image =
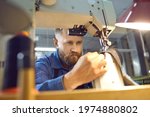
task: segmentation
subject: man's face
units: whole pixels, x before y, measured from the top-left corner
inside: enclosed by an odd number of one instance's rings
[[[57,35],[56,37],[58,41],[57,44],[59,51],[60,57],[64,63],[65,61],[65,63],[70,66],[75,65],[75,64],[78,60],[82,54],[83,44],[83,37],[79,36],[71,36],[67,35],[66,30],[63,30],[63,31],[62,35]]]

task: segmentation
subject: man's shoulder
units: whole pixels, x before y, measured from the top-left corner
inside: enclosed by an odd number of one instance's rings
[[[48,55],[44,55],[44,56],[37,59],[36,62],[36,63],[39,62],[47,63],[51,62],[52,59],[55,59],[55,56],[53,52],[52,54]]]

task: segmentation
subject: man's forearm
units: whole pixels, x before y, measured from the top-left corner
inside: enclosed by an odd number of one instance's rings
[[[73,71],[68,72],[68,73],[64,75],[64,88],[67,90],[73,90],[80,85],[78,81],[77,80],[76,81],[77,77],[74,73],[71,72]]]
[[[55,79],[48,80],[42,83],[38,84],[36,84],[36,89],[40,91],[44,91],[55,90],[64,90],[63,77],[65,76],[61,75],[63,76],[60,76]]]

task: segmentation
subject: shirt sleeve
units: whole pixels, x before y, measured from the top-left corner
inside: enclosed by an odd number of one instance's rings
[[[53,79],[52,75],[53,75],[51,66],[49,62],[45,59],[38,59],[40,60],[36,61],[35,65],[36,73],[36,89],[40,91],[56,90],[64,90],[63,81],[63,79],[64,75],[62,75],[54,79]]]

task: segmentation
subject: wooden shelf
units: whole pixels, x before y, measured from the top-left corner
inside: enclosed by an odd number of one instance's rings
[[[121,89],[109,90],[91,89],[78,90],[70,91],[48,91],[36,93],[34,89],[30,99],[41,100],[150,100],[150,85],[142,85],[140,86],[126,86]],[[1,95],[0,93],[0,99],[3,100],[13,100],[17,99],[22,100],[23,98],[19,96],[21,94],[17,93],[19,94],[5,94]]]
[[[38,100],[149,100],[150,98],[150,85],[141,86],[126,86],[121,89],[111,90],[102,90],[98,89],[84,90],[66,91],[48,92],[43,92],[36,95],[35,98]]]
[[[0,100],[17,100],[18,99],[18,95],[16,94],[10,94],[0,93]]]

